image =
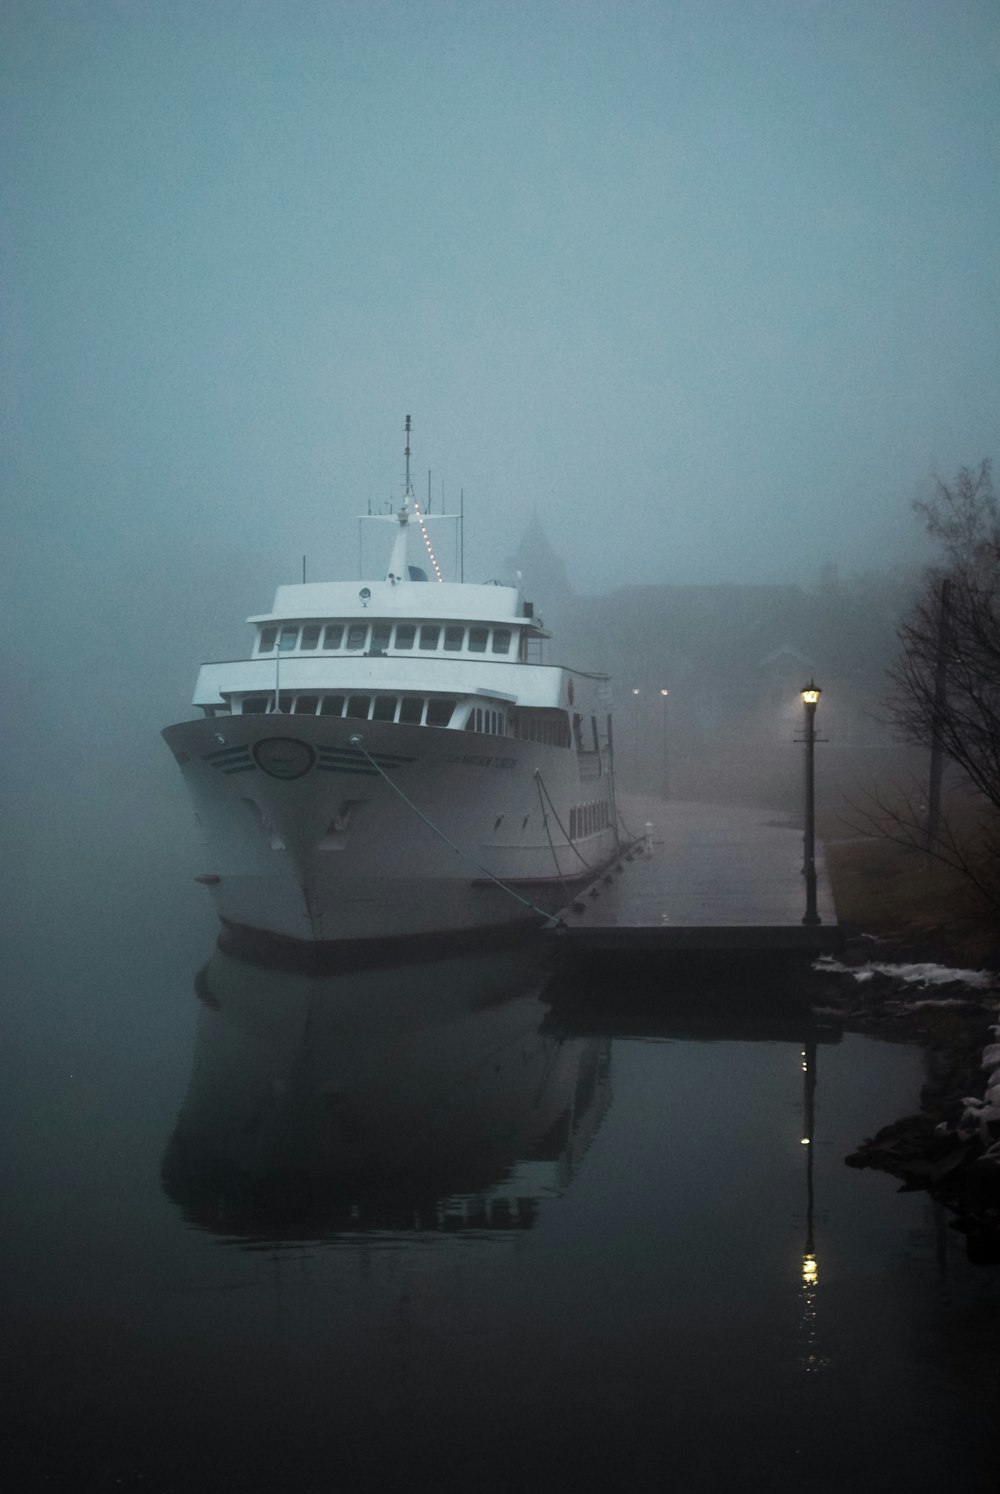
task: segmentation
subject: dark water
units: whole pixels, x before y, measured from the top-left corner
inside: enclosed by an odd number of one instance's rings
[[[26,889],[13,919],[3,1071],[5,1240],[2,1438],[17,1490],[606,1490],[995,1490],[1000,1278],[966,1265],[961,1243],[922,1195],[900,1195],[887,1177],[845,1169],[842,1158],[866,1133],[915,1107],[923,1068],[916,1050],[814,1028],[803,1011],[754,1016],[737,980],[716,1017],[664,983],[660,1011],[635,1010],[624,975],[586,1015],[554,996],[534,948],[326,977],[263,969],[215,949],[215,924],[197,894],[163,875],[143,885],[107,857],[93,879]]]

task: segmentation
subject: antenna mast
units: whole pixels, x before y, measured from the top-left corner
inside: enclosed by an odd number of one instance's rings
[[[405,497],[409,497],[411,492],[410,469],[410,461],[411,451],[409,442],[411,429],[411,418],[408,413],[405,418],[405,434],[406,438],[405,453]]]

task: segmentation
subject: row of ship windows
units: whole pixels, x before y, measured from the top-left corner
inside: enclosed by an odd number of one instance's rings
[[[466,719],[454,721],[458,701],[452,698],[407,696],[279,691],[276,699],[274,692],[252,693],[232,698],[232,711],[237,714],[308,714],[442,727],[454,725],[469,731],[491,735],[508,736],[568,748],[573,740],[566,714],[560,710],[547,708],[517,710],[512,719],[503,709],[476,705],[469,710]],[[581,717],[574,716],[573,726],[578,748],[582,749]],[[216,715],[218,708],[205,707],[206,714]],[[596,746],[596,723],[592,718],[591,723]]]
[[[360,719],[445,727],[451,724],[457,703],[454,699],[377,695],[296,694],[291,692],[279,692],[277,708],[273,695],[251,695],[243,697],[242,708],[244,714],[280,713],[285,714],[318,714]],[[508,735],[506,714],[501,710],[477,706],[470,712],[465,730],[492,735]]]
[[[569,837],[574,840],[594,834],[611,825],[610,806],[608,800],[601,800],[593,803],[571,807],[570,814]]]
[[[442,727],[451,725],[458,702],[450,698],[356,694],[313,694],[279,691],[276,706],[274,694],[250,694],[242,698],[242,714],[309,714]],[[502,709],[475,706],[469,713],[463,729],[489,735],[505,736],[510,734],[507,714]],[[517,735],[528,736],[530,718],[524,716],[518,724],[528,730],[519,730]],[[560,745],[569,745],[568,733]]]
[[[443,642],[444,651],[507,656],[510,652],[513,633],[511,628],[433,624],[373,623],[335,623],[326,625],[314,624],[263,627],[259,635],[257,653],[261,655],[299,651],[321,651],[383,652],[391,646],[397,650],[439,651]]]
[[[256,694],[243,696],[242,714],[309,714],[443,727],[450,725],[458,702],[454,699],[436,697],[428,699],[422,697],[356,694],[305,694],[280,691],[276,703],[274,694]]]

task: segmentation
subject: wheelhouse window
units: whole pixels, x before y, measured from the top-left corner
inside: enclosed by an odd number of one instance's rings
[[[297,626],[293,627],[281,627],[278,644],[279,652],[288,652],[294,650],[298,641],[299,629]]]
[[[274,651],[277,635],[277,629],[274,627],[266,627],[261,630],[259,638],[258,652],[262,654]]]
[[[326,626],[324,634],[323,646],[325,650],[339,650],[342,644],[344,630],[343,625],[339,624],[330,624]]]
[[[372,720],[379,721],[394,721],[396,712],[397,700],[395,696],[379,696],[375,698],[372,714]]]
[[[300,646],[303,651],[309,651],[317,649],[321,630],[319,625],[305,625],[302,630]]]
[[[522,708],[515,713],[514,722],[514,735],[518,738],[561,747],[570,747],[571,739],[568,719],[564,711],[553,708]]]
[[[343,715],[345,697],[342,695],[324,695],[321,703],[320,714],[339,717]]]
[[[497,628],[493,630],[492,649],[493,654],[504,655],[509,654],[511,644],[512,630],[505,628]]]
[[[287,714],[292,712],[294,697],[294,693],[281,691],[276,702],[273,696],[270,699],[269,710],[273,713]]]
[[[388,648],[391,636],[391,624],[374,624],[372,630],[371,647],[373,651],[383,651]]]
[[[299,695],[296,699],[294,708],[295,714],[316,714],[319,699],[318,695]]]
[[[489,636],[489,629],[482,627],[471,627],[469,631],[468,652],[485,653]]]
[[[348,650],[353,651],[361,650],[364,648],[369,628],[364,624],[349,624],[347,631],[347,637],[346,646]]]
[[[420,650],[437,650],[440,637],[440,627],[437,625],[422,625],[420,632]]]
[[[457,703],[454,699],[435,698],[427,701],[426,724],[430,726],[445,727],[449,725]]]
[[[463,647],[465,636],[465,631],[464,627],[456,626],[447,626],[445,630],[444,647],[446,651],[460,651]]]
[[[414,646],[416,631],[415,625],[409,624],[397,624],[395,632],[395,647],[400,650],[411,650]]]
[[[266,714],[269,697],[263,694],[244,696],[242,703],[242,714]]]
[[[371,697],[367,695],[354,695],[347,698],[346,717],[353,719],[368,719],[371,703]]]
[[[421,724],[424,703],[423,698],[413,697],[403,697],[400,704],[399,719],[400,724]]]

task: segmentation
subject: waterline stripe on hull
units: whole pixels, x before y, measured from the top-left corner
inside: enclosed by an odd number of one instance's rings
[[[320,744],[317,749],[320,755],[334,756],[356,760],[364,760],[364,754],[355,747],[336,747]],[[413,756],[386,752],[376,752],[371,754],[378,761],[387,763],[410,762],[414,760]]]
[[[253,771],[256,766],[251,755],[250,750],[245,744],[236,747],[226,748],[211,752],[203,755],[204,760],[211,766],[221,771],[227,775],[239,772]]]
[[[411,755],[384,753],[372,754],[379,767],[373,767],[357,749],[322,746],[317,747],[316,766],[318,770],[362,774],[376,777],[380,769],[391,772],[401,765],[413,762],[415,758]],[[241,745],[219,749],[203,755],[203,760],[227,776],[239,773],[255,771],[257,765],[252,756],[249,746]]]
[[[249,756],[250,750],[246,744],[214,750],[203,755],[206,761],[221,766],[226,760]]]
[[[325,768],[363,766],[366,771],[373,771],[365,756],[354,749],[342,749],[319,746],[318,751],[318,766]],[[414,757],[385,753],[373,753],[372,757],[379,767],[389,770],[414,761]]]
[[[342,762],[325,762],[321,761],[316,764],[318,772],[334,772],[368,776],[379,776],[378,771],[365,765]]]

